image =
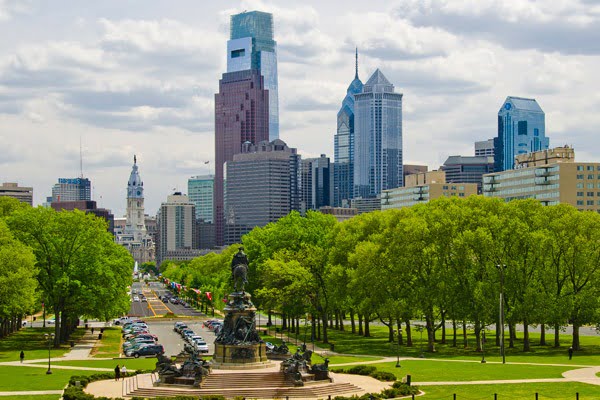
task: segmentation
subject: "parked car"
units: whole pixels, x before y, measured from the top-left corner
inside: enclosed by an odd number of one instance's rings
[[[201,340],[197,340],[193,342],[194,349],[200,353],[208,353],[209,351],[209,349],[207,343]]]
[[[139,302],[140,300],[139,296],[135,295],[133,298],[134,303],[135,302]]]
[[[140,350],[145,347],[152,345],[148,343],[138,343],[131,347],[126,349],[127,350],[123,350],[124,354],[129,357],[133,356],[133,353],[136,351]]]
[[[178,332],[182,329],[187,328],[187,326],[184,322],[178,321],[179,322],[175,322],[173,330],[176,332]]]
[[[179,330],[181,331],[179,332],[182,337],[183,338],[184,338],[189,335],[193,335],[195,334],[194,331],[188,328],[184,328],[186,329]]]
[[[164,352],[164,348],[162,345],[158,344],[153,344],[155,345],[149,345],[141,348],[131,353],[133,357],[137,358],[141,356],[155,356],[159,354],[163,354]]]
[[[194,334],[194,335],[187,336],[185,339],[190,343],[192,343],[196,341],[197,340],[203,341],[203,338],[201,336],[197,335]]]
[[[126,316],[127,317],[123,317],[119,318],[113,320],[113,324],[118,326],[123,325],[127,323],[132,322],[132,320],[131,318]]]
[[[122,348],[125,352],[130,349],[139,345],[148,344],[148,345],[152,344],[153,345],[157,343],[152,339],[145,339],[141,340],[132,342],[127,342],[122,345]]]

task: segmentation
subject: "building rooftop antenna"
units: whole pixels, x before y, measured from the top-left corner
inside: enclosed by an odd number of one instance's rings
[[[80,178],[84,178],[83,171],[83,169],[82,164],[83,166],[82,157],[82,143],[81,134],[80,136]]]

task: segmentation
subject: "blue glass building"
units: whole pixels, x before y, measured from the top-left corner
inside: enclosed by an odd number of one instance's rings
[[[545,114],[535,99],[531,99],[518,97],[508,96],[498,113],[498,135],[494,140],[494,168],[495,172],[513,169],[516,155],[529,153],[537,151],[544,150],[549,148],[549,140],[545,135]]]
[[[333,178],[333,205],[336,207],[341,207],[346,200],[349,205],[349,200],[353,198],[354,150],[354,95],[362,92],[363,84],[358,76],[358,56],[356,50],[355,59],[355,75],[354,79],[349,86],[341,107],[337,115],[337,131],[334,137],[334,155]]]
[[[376,197],[384,190],[403,186],[402,119],[402,93],[394,93],[394,87],[378,68],[365,84],[361,93],[354,96],[355,123],[354,128],[354,197],[369,198]]]
[[[278,77],[277,68],[276,42],[274,40],[273,18],[272,14],[258,11],[239,13],[231,16],[230,33],[230,39],[227,43],[227,72],[232,72],[248,70],[259,70],[264,80],[264,88],[269,91],[269,140],[273,141],[279,137]]]

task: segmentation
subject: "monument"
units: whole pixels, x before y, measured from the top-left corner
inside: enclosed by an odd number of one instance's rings
[[[215,341],[215,350],[211,364],[213,368],[228,369],[243,368],[247,367],[254,368],[264,365],[269,365],[265,344],[260,338],[256,329],[256,309],[251,300],[251,295],[245,291],[245,284],[247,283],[248,259],[241,246],[232,259],[231,266],[233,291],[228,297],[228,301],[224,309],[226,313],[222,329]]]

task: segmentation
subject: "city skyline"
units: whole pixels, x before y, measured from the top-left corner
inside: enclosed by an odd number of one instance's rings
[[[309,2],[285,4],[254,1],[230,1],[214,4],[178,3],[177,9],[160,2],[105,3],[101,6],[57,2],[51,6],[40,1],[0,3],[0,32],[3,38],[0,71],[0,180],[34,188],[34,204],[41,204],[58,178],[79,176],[79,139],[83,148],[83,175],[92,181],[92,199],[118,216],[124,214],[125,183],[129,174],[132,154],[137,154],[144,173],[147,213],[154,214],[173,187],[183,190],[189,177],[214,172],[214,94],[226,65],[223,49],[228,41],[230,15],[249,9],[273,13],[278,51],[280,137],[306,159],[324,154],[332,158],[337,110],[354,73],[354,50],[358,46],[360,75],[367,78],[379,67],[404,96],[403,124],[404,162],[438,168],[449,155],[474,155],[473,144],[496,136],[498,106],[508,95],[537,99],[546,113],[546,133],[553,145],[573,144],[580,160],[597,161],[600,157],[595,132],[600,116],[594,114],[600,104],[594,72],[600,61],[598,43],[600,10],[587,1],[575,1],[563,4],[506,1],[498,2],[401,1],[387,2]]]

